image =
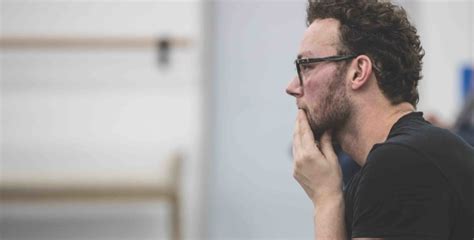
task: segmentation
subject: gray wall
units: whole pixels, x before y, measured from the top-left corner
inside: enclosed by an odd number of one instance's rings
[[[295,100],[285,94],[286,85],[295,74],[293,62],[301,36],[305,28],[305,1],[216,1],[214,8],[215,17],[213,38],[215,42],[213,66],[212,113],[212,142],[213,148],[210,166],[209,186],[210,190],[208,203],[209,213],[209,222],[208,233],[209,239],[310,239],[312,235],[312,205],[292,177],[292,164],[290,154],[290,147],[294,120],[296,115]]]
[[[463,66],[470,66],[474,68],[474,0],[459,0],[457,1],[417,1],[416,5],[417,13],[413,18],[417,24],[423,46],[426,52],[423,69],[423,78],[420,84],[420,101],[419,108],[426,112],[436,113],[440,118],[448,123],[453,123],[463,104],[463,100],[461,97],[461,81],[462,77],[461,70]]]

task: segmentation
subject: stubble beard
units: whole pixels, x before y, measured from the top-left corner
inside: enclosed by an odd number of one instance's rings
[[[346,91],[344,77],[347,69],[344,67],[340,67],[329,82],[328,90],[325,95],[315,109],[311,109],[307,113],[309,124],[316,140],[319,141],[324,132],[331,130],[335,133],[339,131],[347,122],[351,115],[352,110],[352,106]]]

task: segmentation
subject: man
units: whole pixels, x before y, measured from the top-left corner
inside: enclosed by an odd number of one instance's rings
[[[307,10],[308,27],[304,34],[296,63],[298,75],[290,82],[286,92],[296,98],[298,110],[293,142],[294,176],[314,203],[315,238],[319,240],[358,239],[451,239],[460,240],[473,238],[474,187],[474,149],[461,139],[448,131],[433,126],[424,120],[421,112],[415,112],[418,99],[417,85],[420,75],[424,53],[415,28],[410,24],[403,9],[385,1],[367,0],[310,1]],[[343,192],[341,169],[332,146],[333,140],[362,167]]]

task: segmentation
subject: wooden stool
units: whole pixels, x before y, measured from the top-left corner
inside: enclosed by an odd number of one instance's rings
[[[12,172],[2,173],[0,184],[0,201],[4,203],[12,203],[61,202],[120,201],[153,200],[163,199],[167,201],[171,204],[171,210],[172,240],[181,240],[180,201],[179,189],[180,181],[180,171],[182,158],[180,154],[174,154],[170,158],[163,162],[163,170],[161,174],[151,170],[131,172],[113,173],[108,172],[91,174],[82,172],[56,172],[37,174],[30,172]]]

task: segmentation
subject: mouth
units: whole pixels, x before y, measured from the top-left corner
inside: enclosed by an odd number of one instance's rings
[[[297,109],[301,109],[302,110],[306,113],[308,112],[306,107],[301,105],[297,104]]]
[[[303,102],[301,100],[300,102],[298,98],[296,101],[297,110],[298,109],[300,109],[305,111],[306,112],[307,112],[307,108]]]

